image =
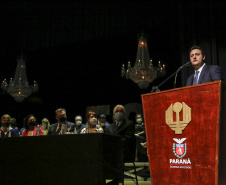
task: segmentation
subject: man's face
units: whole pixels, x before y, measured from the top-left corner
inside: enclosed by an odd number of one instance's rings
[[[120,112],[124,114],[124,112],[123,108],[119,106],[120,107],[117,107],[115,112],[113,115],[116,115],[114,114],[118,112]]]
[[[77,117],[75,120],[75,122],[80,121],[82,121],[82,118],[81,117]]]
[[[59,122],[60,121],[59,118],[63,116],[66,117],[66,112],[64,111],[60,111],[62,112],[57,112],[56,118]]]
[[[203,64],[203,60],[205,60],[205,56],[203,54],[202,56],[201,50],[197,49],[195,49],[191,51],[190,54],[190,60],[192,65],[196,70],[200,68]]]

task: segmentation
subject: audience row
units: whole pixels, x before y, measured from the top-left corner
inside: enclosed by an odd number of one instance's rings
[[[1,123],[0,136],[1,138],[31,136],[54,135],[75,134],[98,133],[106,133],[115,135],[119,135],[127,139],[133,136],[137,137],[136,138],[136,149],[137,147],[136,156],[136,160],[138,160],[139,154],[146,154],[146,148],[142,144],[146,142],[146,138],[145,127],[142,118],[141,114],[136,114],[136,124],[124,118],[125,114],[125,108],[121,105],[117,105],[113,111],[113,118],[114,122],[111,124],[108,123],[104,114],[103,114],[98,117],[95,112],[89,112],[86,124],[83,123],[82,116],[78,115],[75,118],[75,123],[67,121],[66,109],[60,108],[55,111],[56,123],[51,124],[47,118],[43,118],[39,125],[36,118],[32,113],[24,118],[24,127],[19,130],[16,124],[16,118],[11,118],[9,114],[4,114],[1,118]]]
[[[75,123],[69,122],[67,120],[66,110],[64,108],[60,108],[55,111],[57,123],[50,125],[50,123],[48,119],[47,118],[43,118],[40,125],[37,121],[36,117],[32,114],[29,115],[24,118],[23,123],[23,128],[19,129],[16,122],[16,119],[7,114],[4,114],[1,118],[1,122],[0,137],[3,138],[12,137],[29,136],[52,135],[72,134],[97,133],[106,133],[107,126],[111,125],[107,122],[105,114],[101,114],[97,120],[97,114],[96,116],[95,112],[90,112],[88,115],[87,123],[85,125],[82,121],[82,116],[78,115],[75,118]]]

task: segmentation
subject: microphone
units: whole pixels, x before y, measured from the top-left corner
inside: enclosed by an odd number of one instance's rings
[[[174,87],[175,89],[176,82],[177,74],[181,69],[190,65],[190,61],[189,61],[184,64],[179,68],[178,69],[177,71],[170,75],[170,76],[157,86],[153,86],[152,89],[151,93],[154,92],[158,92],[159,90],[160,92],[159,87],[166,82],[175,75]]]
[[[189,61],[187,62],[181,66],[178,70],[188,66],[192,63]]]
[[[176,86],[176,81],[178,72],[184,68],[185,67],[189,66],[190,65],[190,61],[187,62],[180,67],[178,69],[176,72],[174,83],[174,89]]]

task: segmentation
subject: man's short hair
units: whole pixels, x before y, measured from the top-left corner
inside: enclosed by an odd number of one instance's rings
[[[123,109],[124,115],[126,113],[125,109],[123,105],[116,105],[113,110],[113,115],[115,113],[117,108],[120,107]]]
[[[194,46],[190,48],[190,53],[188,54],[190,54],[192,50],[197,49],[199,49],[204,57],[205,53],[203,49],[199,46]]]
[[[105,118],[107,117],[103,114],[101,114],[99,118]]]
[[[75,115],[75,121],[77,118],[81,118],[82,121],[82,116],[81,115],[77,115],[76,117]]]
[[[142,115],[140,114],[136,114],[135,118],[137,119],[138,117],[142,118]]]
[[[65,108],[58,108],[55,112],[56,116],[58,112],[60,112],[65,111],[66,114],[66,110]]]

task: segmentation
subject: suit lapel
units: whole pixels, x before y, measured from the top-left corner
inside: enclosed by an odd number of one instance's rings
[[[191,79],[190,77],[189,85],[193,85],[194,81],[194,75],[193,73]]]
[[[57,131],[56,131],[58,123],[54,125],[53,129],[53,133],[57,133]]]
[[[115,134],[117,132],[118,128],[116,124],[117,123],[114,123],[113,128],[114,132],[113,133]]]
[[[115,124],[117,128],[115,132],[115,134],[120,133],[121,129],[122,131],[126,125],[125,123],[125,119],[118,128],[116,124]]]

